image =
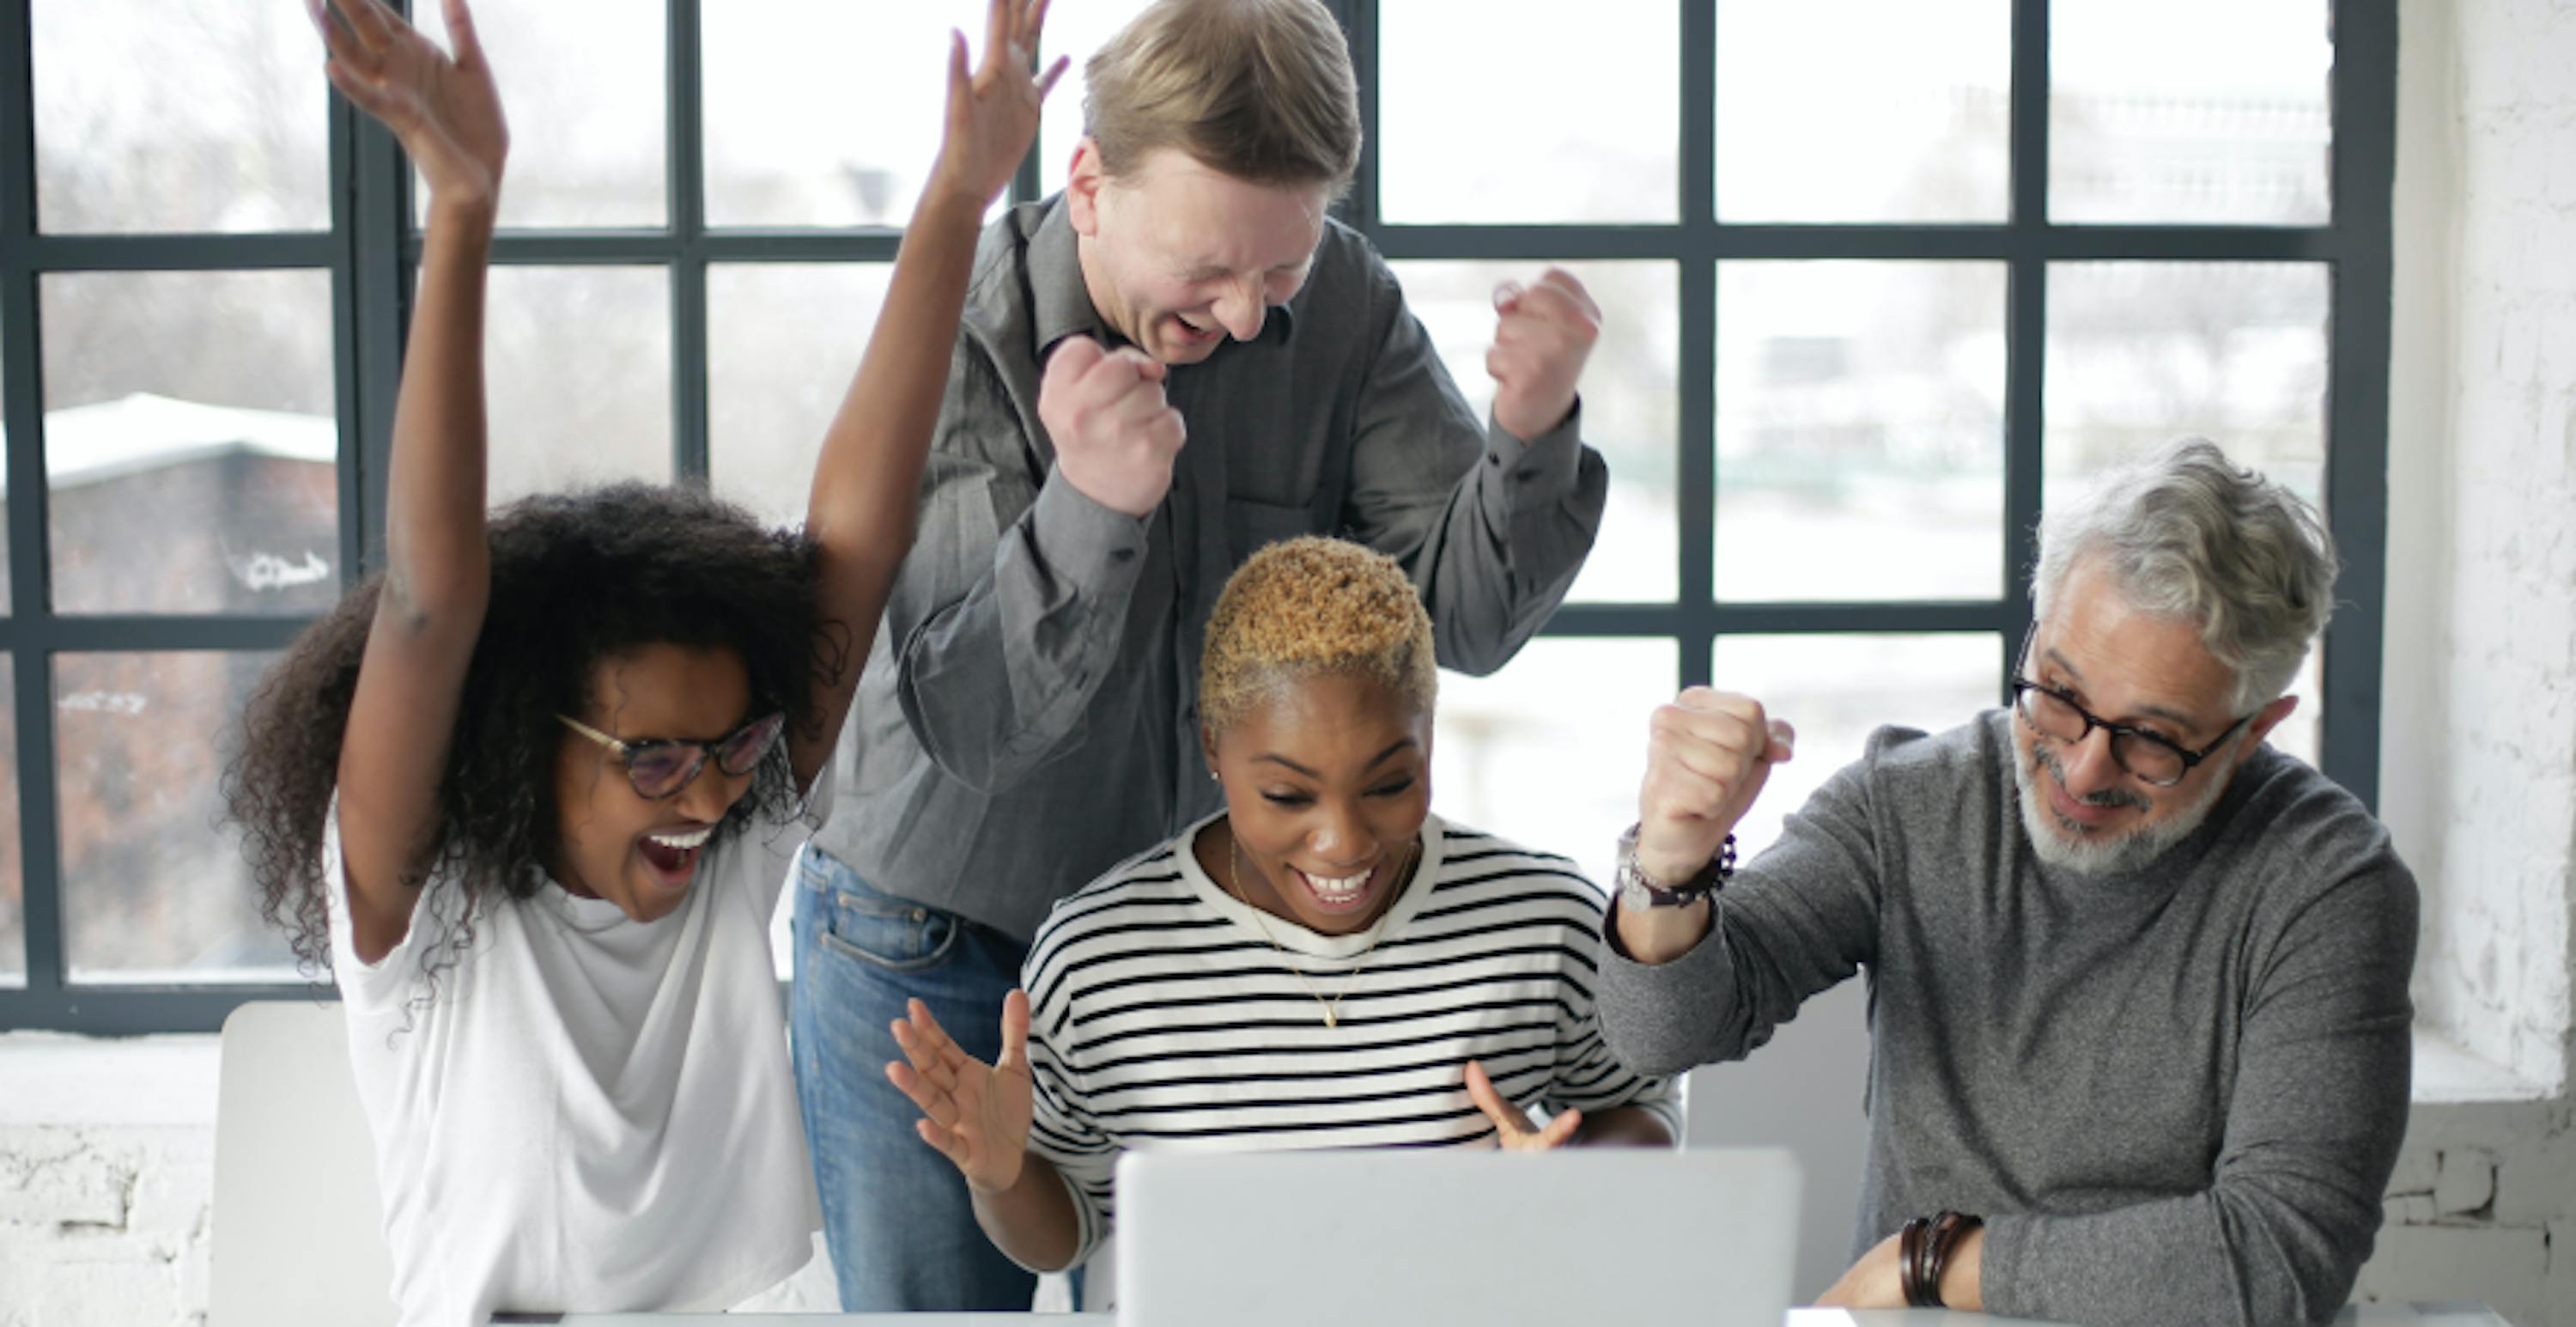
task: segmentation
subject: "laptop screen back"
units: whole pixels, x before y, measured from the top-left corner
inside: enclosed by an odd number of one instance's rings
[[[1118,1164],[1116,1276],[1121,1327],[1416,1326],[1429,1323],[1731,1327],[1778,1327],[1789,1305],[1799,1188],[1795,1162],[1778,1150],[1680,1152],[1578,1149],[1531,1155],[1457,1151],[1356,1151],[1237,1154],[1129,1153]]]

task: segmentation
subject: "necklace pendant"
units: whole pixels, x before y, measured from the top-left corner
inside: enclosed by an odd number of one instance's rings
[[[1324,1022],[1328,1029],[1337,1028],[1338,1023],[1337,1013],[1329,1007],[1324,1010]]]

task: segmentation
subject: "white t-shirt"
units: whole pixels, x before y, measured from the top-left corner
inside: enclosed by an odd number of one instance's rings
[[[820,1216],[798,1109],[768,926],[795,850],[830,809],[829,770],[815,782],[806,822],[766,823],[710,846],[680,910],[652,924],[633,923],[608,900],[577,898],[550,881],[529,899],[483,905],[466,952],[441,951],[461,899],[446,876],[431,880],[404,942],[374,966],[357,959],[346,912],[334,813],[323,861],[331,892],[334,974],[345,1004],[355,1082],[373,1133],[401,1324],[414,1327],[479,1323],[495,1312],[723,1309],[789,1276],[808,1260]],[[433,956],[434,987],[420,984],[422,959]]]

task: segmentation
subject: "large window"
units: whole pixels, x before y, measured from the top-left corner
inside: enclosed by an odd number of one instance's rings
[[[1569,605],[1511,668],[1446,686],[1437,749],[1440,808],[1607,869],[1609,839],[1631,815],[1648,708],[1704,680],[1764,695],[1805,734],[1747,835],[1756,842],[1878,722],[1944,727],[1995,701],[2027,613],[2028,534],[2047,495],[2176,434],[2203,432],[2324,502],[2348,561],[2336,627],[2279,742],[2371,798],[2376,757],[2395,16],[2388,0],[2131,5],[2082,0],[1483,0],[1471,25],[1435,0],[1336,0],[1361,69],[1370,150],[1344,214],[1384,249],[1471,400],[1483,401],[1493,283],[1561,262],[1595,292],[1606,324],[1584,384],[1587,436],[1611,462],[1610,521]],[[268,0],[0,0],[0,392],[6,433],[0,627],[0,1028],[211,1029],[239,999],[305,995],[280,938],[257,924],[236,845],[215,820],[223,734],[267,660],[366,566],[376,541],[420,201],[389,137],[328,99],[301,7]],[[515,136],[489,319],[495,497],[617,476],[700,478],[778,521],[795,518],[815,445],[876,314],[901,223],[933,153],[943,34],[979,30],[979,0],[888,6],[805,0],[563,0],[483,9]],[[1063,88],[1013,198],[1056,188],[1079,130],[1079,85]],[[1050,43],[1080,62],[1141,0],[1063,0]]]

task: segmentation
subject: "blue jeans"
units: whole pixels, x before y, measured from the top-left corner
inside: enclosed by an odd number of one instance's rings
[[[797,1089],[824,1214],[826,1238],[845,1312],[1026,1311],[1037,1280],[994,1247],[977,1224],[963,1179],[949,1161],[915,1135],[917,1108],[885,1079],[885,1065],[902,1057],[889,1029],[911,998],[921,998],[966,1052],[989,1062],[999,1055],[999,1017],[1004,996],[1017,985],[1026,948],[1001,932],[875,889],[843,862],[806,845],[795,866],[795,968],[790,1015]]]

